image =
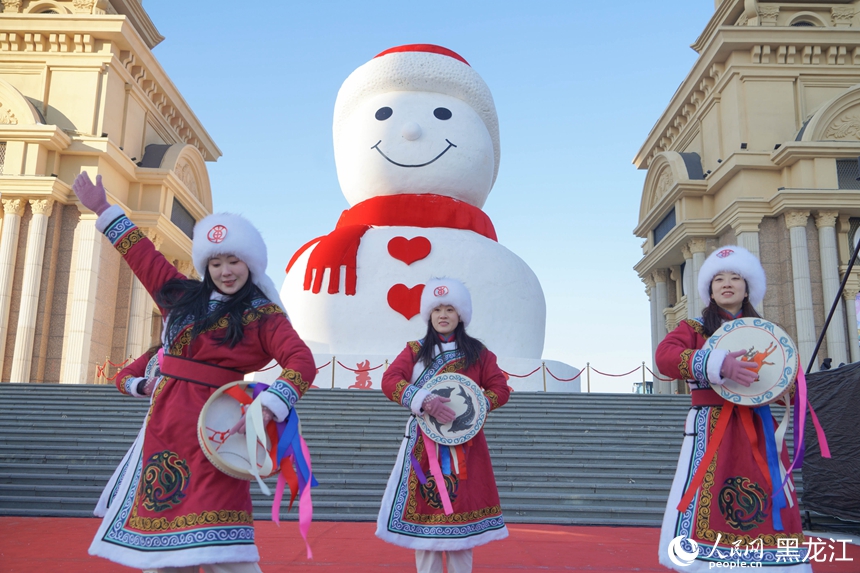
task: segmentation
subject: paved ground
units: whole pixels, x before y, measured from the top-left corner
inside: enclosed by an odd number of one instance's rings
[[[602,573],[668,571],[658,564],[657,549],[659,530],[655,528],[623,528],[528,525],[509,525],[510,537],[475,549],[475,572],[551,572],[564,571]],[[262,556],[261,567],[265,573],[322,573],[328,571],[340,573],[415,572],[412,552],[380,541],[374,535],[375,523],[314,522],[311,529],[311,542],[315,559],[307,562],[296,522],[285,522],[279,527],[268,521],[256,522],[257,541]],[[28,518],[0,517],[0,573],[120,573],[138,571],[89,556],[86,551],[99,523],[97,519],[69,518]],[[814,563],[815,573],[857,573],[860,569],[860,546],[846,545],[849,561]]]

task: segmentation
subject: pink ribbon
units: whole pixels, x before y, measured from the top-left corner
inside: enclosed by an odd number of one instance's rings
[[[444,479],[437,456],[436,443],[434,442],[418,428],[417,430],[423,439],[428,457],[431,473],[435,480],[437,489],[439,493],[446,516],[453,514],[453,508],[447,490]]]
[[[831,459],[831,455],[825,434],[811,405],[808,401],[806,380],[804,371],[801,365],[798,370],[797,381],[797,390],[795,404],[795,430],[797,434],[794,447],[794,458],[790,466],[787,470],[783,485],[787,482],[793,469],[803,462],[806,410],[808,406],[815,429],[821,452],[822,457]],[[798,354],[798,365],[802,364]]]
[[[307,555],[307,560],[312,560],[313,556],[311,548],[308,541],[308,535],[313,513],[313,509],[311,495],[311,478],[305,484],[304,490],[300,493],[299,506],[299,528],[306,545]],[[308,468],[309,475],[312,476],[311,459],[307,445],[303,437],[300,436],[301,446]]]

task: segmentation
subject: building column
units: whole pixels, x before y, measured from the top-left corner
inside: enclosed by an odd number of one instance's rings
[[[21,218],[24,210],[25,200],[21,199],[2,199],[4,213],[2,231],[0,238],[0,376],[2,376],[6,346],[11,300],[12,283],[14,275]]]
[[[652,364],[651,368],[652,372],[657,373],[658,371],[656,364],[657,332],[657,328],[658,314],[655,294],[655,285],[650,275],[640,278],[646,286],[645,291],[649,299],[650,315],[651,337],[651,354]],[[656,384],[658,380],[654,379],[652,383]]]
[[[691,292],[693,299],[688,299],[688,304],[692,303],[692,311],[691,318],[696,318],[701,317],[705,304],[700,300],[698,288],[698,282],[699,272],[705,260],[706,242],[704,238],[695,238],[690,240],[687,244],[692,256]]]
[[[859,290],[856,285],[850,288],[846,284],[846,288],[843,292],[846,323],[847,323],[850,359],[851,363],[860,361],[860,340],[858,340],[858,332],[857,313],[856,298]]]
[[[840,284],[836,229],[837,212],[819,212],[815,219],[819,234],[820,258],[823,288],[825,318],[836,298]],[[827,332],[827,356],[831,358],[834,366],[848,362],[846,334],[843,305],[840,297]]]
[[[746,217],[743,217],[733,225],[733,229],[736,235],[737,241],[737,245],[746,249],[758,259],[761,261],[759,234],[759,226],[762,218],[751,214]],[[753,308],[762,316],[763,314],[763,301]]]
[[[54,199],[30,199],[32,215],[28,228],[22,283],[22,290],[10,381],[24,383],[30,380],[36,324],[48,222],[54,204]]]
[[[797,343],[802,365],[808,364],[816,344],[816,333],[814,319],[806,231],[806,224],[809,217],[809,211],[792,211],[785,214],[786,225],[789,230],[790,236],[794,297],[797,331]]]
[[[93,324],[95,310],[101,247],[103,239],[95,226],[97,216],[92,212],[83,213],[75,230],[74,244],[74,278],[68,302],[69,310],[65,333],[64,349],[61,368],[60,383],[79,384],[87,383]]]
[[[653,290],[656,309],[656,336],[654,346],[655,354],[656,352],[656,347],[665,337],[667,333],[666,322],[666,318],[663,311],[668,305],[667,282],[667,269],[658,269],[652,272],[652,276],[655,286]],[[671,382],[655,381],[655,393],[664,394],[672,394]],[[660,372],[655,367],[655,372]]]
[[[685,261],[684,270],[682,280],[684,294],[686,298],[687,314],[688,319],[696,318],[695,314],[695,310],[698,306],[697,302],[698,298],[695,293],[696,289],[692,284],[693,264],[692,253],[687,244],[681,246],[682,255]]]

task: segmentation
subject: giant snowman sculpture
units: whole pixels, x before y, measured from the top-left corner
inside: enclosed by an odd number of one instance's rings
[[[295,328],[314,352],[320,364],[334,356],[349,376],[398,353],[407,341],[422,338],[427,328],[419,316],[419,302],[424,283],[432,277],[457,277],[471,290],[474,319],[468,331],[498,355],[502,368],[514,373],[539,365],[544,342],[546,307],[540,283],[526,263],[498,242],[492,222],[481,209],[495,181],[500,157],[498,118],[488,86],[459,54],[435,45],[407,45],[386,50],[354,71],[342,85],[335,104],[333,134],[338,179],[350,208],[342,213],[334,232],[306,243],[291,259],[281,294]],[[558,377],[570,377],[578,371],[554,361]],[[564,389],[578,391],[578,381]],[[367,388],[371,376],[363,376]]]

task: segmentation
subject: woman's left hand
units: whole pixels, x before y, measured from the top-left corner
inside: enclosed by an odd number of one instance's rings
[[[227,432],[227,437],[237,434],[244,434],[245,432],[246,418],[244,414],[239,421]],[[274,419],[274,413],[265,406],[262,406],[263,420],[263,427],[265,428],[268,424],[268,423]]]

